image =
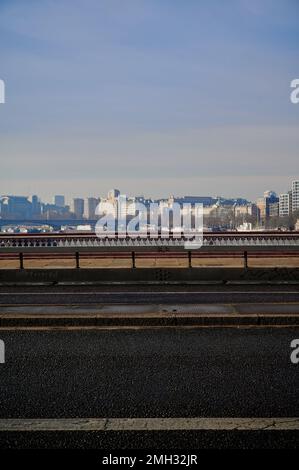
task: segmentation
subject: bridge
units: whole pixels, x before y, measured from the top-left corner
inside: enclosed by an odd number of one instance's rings
[[[9,249],[30,248],[39,248],[72,249],[77,248],[80,250],[103,250],[112,248],[118,250],[126,249],[147,250],[159,249],[167,251],[182,249],[186,241],[191,241],[193,240],[184,236],[176,239],[171,233],[167,239],[160,236],[156,238],[146,237],[124,238],[117,235],[113,237],[98,238],[95,233],[85,232],[78,233],[69,233],[65,234],[57,233],[29,234],[0,234],[0,251]],[[244,250],[245,248],[252,249],[293,249],[297,250],[299,247],[299,232],[289,232],[251,231],[249,232],[205,232],[203,236],[203,245],[201,250],[212,249],[217,249],[227,250],[232,248]]]
[[[147,260],[174,260],[183,267],[193,268],[195,260],[207,258],[240,259],[245,269],[248,269],[248,259],[260,258],[277,259],[277,258],[294,259],[299,257],[299,232],[222,232],[216,233],[206,232],[203,236],[203,246],[199,249],[185,249],[184,245],[186,241],[191,241],[185,237],[176,238],[171,235],[167,238],[152,238],[148,237],[124,238],[116,236],[112,238],[99,238],[93,233],[89,233],[49,234],[16,234],[10,235],[0,234],[0,260],[17,261],[20,269],[24,269],[24,261],[37,260],[41,261],[54,260],[61,260],[60,265],[71,260],[71,267],[78,268],[82,267],[80,263],[89,260],[127,260],[132,268],[141,267],[144,263],[148,265]]]
[[[97,220],[91,219],[93,220],[85,219],[38,219],[4,219],[0,218],[0,227],[9,226],[23,226],[21,225],[30,226],[36,226],[47,225],[59,230],[61,226],[67,225],[71,226],[84,225],[91,225],[94,229]]]
[[[251,265],[251,257],[287,257],[299,259],[299,234],[294,232],[229,232],[223,233],[204,233],[203,246],[200,250],[187,250],[183,248],[184,239],[121,239],[99,239],[92,233],[0,235],[0,335],[5,344],[5,360],[8,365],[2,364],[0,400],[3,404],[0,422],[0,447],[38,446],[82,447],[82,442],[103,448],[144,446],[156,441],[168,445],[170,431],[172,442],[179,447],[216,447],[214,442],[233,447],[287,447],[298,445],[298,380],[290,357],[292,340],[298,337],[299,311],[299,267],[288,267],[266,267],[263,259],[258,268]],[[231,257],[240,258],[235,267],[198,267],[200,257]],[[173,261],[172,267],[159,267],[148,260],[154,257]],[[89,268],[86,263],[106,257]],[[121,269],[112,265],[115,257]]]

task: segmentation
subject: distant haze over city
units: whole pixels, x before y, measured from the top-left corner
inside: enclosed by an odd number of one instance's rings
[[[92,196],[101,197],[106,195],[111,188],[115,187],[120,188],[121,193],[131,196],[142,195],[149,198],[166,198],[173,194],[177,197],[190,196],[206,196],[232,198],[245,198],[254,202],[259,197],[267,190],[273,190],[279,194],[284,192],[290,187],[290,182],[294,179],[299,179],[292,176],[269,178],[272,184],[268,185],[264,183],[268,179],[260,176],[256,177],[239,177],[239,183],[236,185],[238,190],[230,185],[225,184],[225,178],[222,184],[219,183],[216,177],[204,178],[198,177],[188,178],[189,185],[185,180],[177,181],[165,180],[165,188],[158,189],[155,181],[151,182],[148,179],[133,181],[128,185],[123,179],[107,180],[102,183],[100,179],[97,181],[89,180],[89,184],[83,185],[82,180],[78,180],[75,184],[71,182],[60,185],[58,180],[54,185],[46,185],[38,191],[36,189],[39,185],[26,183],[18,185],[14,184],[0,184],[0,195],[2,194],[30,196],[36,193],[45,202],[51,203],[55,194],[64,194],[66,201],[70,203],[73,198],[80,197],[87,198]]]
[[[262,0],[209,1],[141,0],[123,0],[53,1],[2,0],[0,4],[1,56],[0,78],[5,81],[5,103],[0,106],[0,149],[1,155],[0,194],[36,194],[48,201],[53,194],[62,192],[69,198],[108,193],[110,187],[121,188],[125,194],[142,194],[154,197],[165,197],[170,194],[219,195],[226,197],[243,197],[254,200],[267,189],[284,192],[298,171],[299,134],[298,130],[299,106],[290,103],[291,81],[298,76],[299,1],[295,0],[276,1]]]
[[[64,230],[69,229],[92,230],[96,228],[102,216],[108,217],[103,226],[107,227],[108,220],[110,216],[119,221],[135,218],[142,219],[146,227],[152,225],[150,221],[153,213],[159,209],[161,213],[160,222],[158,219],[156,224],[161,224],[166,213],[168,219],[175,218],[176,222],[184,217],[185,209],[195,220],[196,206],[200,205],[201,216],[207,228],[217,230],[251,230],[255,228],[290,229],[298,230],[299,218],[299,180],[293,180],[285,192],[278,194],[274,191],[267,190],[254,201],[250,201],[245,198],[234,197],[236,198],[214,197],[207,195],[186,195],[182,197],[171,195],[167,198],[157,199],[152,197],[148,198],[143,195],[126,195],[115,188],[110,190],[107,195],[73,198],[70,205],[63,194],[56,194],[50,203],[45,202],[37,195],[32,195],[30,199],[24,196],[4,195],[0,196],[0,225],[4,231],[33,230],[39,225],[41,231],[46,229],[42,226],[48,223],[55,229]],[[90,222],[89,226],[84,226],[84,222]]]

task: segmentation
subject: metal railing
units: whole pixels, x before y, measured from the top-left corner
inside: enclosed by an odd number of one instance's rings
[[[113,238],[105,238],[99,239],[96,235],[91,233],[51,234],[16,234],[10,235],[4,234],[0,234],[0,250],[8,248],[58,248],[101,249],[118,249],[127,248],[136,250],[143,249],[181,249],[187,240],[183,235],[181,238],[175,238],[171,236],[167,238],[160,237],[156,238],[144,238],[138,237],[134,239],[130,238],[118,238],[117,235]],[[299,248],[299,232],[229,232],[209,233],[204,233],[203,244],[203,248],[213,247],[226,248],[264,248],[273,247],[277,248],[282,247]]]
[[[81,261],[94,260],[105,260],[109,259],[120,260],[129,260],[132,269],[137,268],[137,261],[152,260],[179,260],[186,261],[185,267],[192,268],[193,266],[192,261],[200,259],[235,259],[242,260],[243,268],[248,269],[249,260],[256,258],[269,258],[273,259],[282,258],[299,258],[299,250],[271,250],[243,250],[231,251],[227,250],[207,251],[194,251],[190,250],[170,251],[138,251],[134,250],[118,251],[81,251],[77,250],[43,251],[42,252],[29,250],[25,251],[16,250],[7,252],[0,252],[0,261],[14,261],[18,262],[18,269],[24,270],[24,262],[37,261],[71,261],[75,264],[72,266],[78,270],[81,266]]]
[[[88,232],[63,234],[59,233],[31,234],[0,234],[0,260],[16,260],[20,269],[24,269],[24,262],[32,260],[74,260],[74,267],[80,269],[82,261],[90,259],[107,259],[130,260],[131,267],[135,270],[138,261],[148,259],[170,259],[185,260],[186,267],[192,268],[192,261],[201,258],[235,258],[242,259],[244,268],[248,268],[248,258],[272,258],[299,257],[299,232],[234,232],[204,233],[203,246],[197,250],[184,250],[185,237],[179,239],[171,237],[167,239],[159,238],[139,238],[133,239],[127,238],[99,239],[95,234]]]

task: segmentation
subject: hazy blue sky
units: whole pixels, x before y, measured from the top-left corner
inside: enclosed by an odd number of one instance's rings
[[[38,194],[45,198],[54,193],[64,193],[70,196],[102,195],[111,187],[118,187],[127,194],[141,193],[154,196],[176,194],[243,196],[255,198],[266,189],[287,190],[292,177],[298,177],[299,121],[299,106],[290,103],[290,81],[299,77],[299,0],[0,0],[0,77],[6,81],[6,105],[0,105],[0,193]]]

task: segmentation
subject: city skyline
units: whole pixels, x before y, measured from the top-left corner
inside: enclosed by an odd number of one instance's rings
[[[0,194],[0,198],[3,197],[18,197],[25,198],[30,200],[36,196],[42,204],[62,206],[68,206],[72,204],[74,200],[79,199],[79,200],[98,199],[106,199],[109,192],[101,195],[90,194],[86,196],[78,195],[71,197],[64,195],[60,194],[59,197],[64,197],[65,202],[63,205],[55,203],[56,194],[51,195],[49,199],[45,199],[36,193],[27,195],[23,194]],[[226,197],[222,195],[206,194],[172,194],[166,195],[159,197],[155,197],[151,195],[146,194],[124,194],[124,192],[120,192],[120,194],[125,195],[129,199],[135,199],[142,198],[150,200],[166,200],[172,197],[177,198],[205,198],[229,200],[245,200],[251,202],[250,200],[240,195],[233,197]]]
[[[263,187],[261,193],[257,194],[252,198],[246,197],[246,188],[243,188],[243,193],[234,194],[230,191],[229,195],[213,192],[210,190],[205,193],[201,192],[193,193],[189,192],[185,193],[181,191],[172,191],[172,192],[156,195],[153,193],[144,191],[137,193],[131,191],[127,192],[122,190],[120,192],[130,198],[133,197],[143,197],[146,199],[166,199],[172,196],[179,198],[182,197],[207,197],[229,199],[245,199],[250,202],[253,202],[262,197],[265,192],[274,192],[278,195],[287,193],[290,188],[290,184],[295,181],[299,181],[299,178],[293,177],[288,178],[285,186],[279,185],[283,188],[280,192],[276,187],[267,188]],[[48,194],[44,197],[44,192],[38,193],[33,191],[33,192],[22,193],[2,192],[0,186],[0,196],[17,196],[29,198],[33,196],[38,196],[40,200],[47,204],[54,204],[55,198],[64,198],[65,205],[71,204],[74,199],[79,198],[85,199],[92,198],[105,198],[111,189],[112,187],[119,188],[118,186],[114,185],[105,190],[99,191],[96,194],[91,192],[83,194],[78,192],[71,194],[69,194],[58,189],[58,191]]]
[[[175,203],[182,207],[186,204],[191,205],[202,203],[205,215],[223,215],[223,210],[230,211],[232,207],[234,214],[251,217],[251,223],[265,223],[270,219],[274,220],[281,218],[288,218],[299,213],[299,180],[293,179],[287,191],[279,194],[272,190],[263,191],[263,196],[258,197],[254,202],[242,197],[226,198],[221,196],[201,195],[185,196],[172,195],[163,198],[145,197],[141,195],[126,195],[118,189],[110,189],[104,198],[103,195],[73,198],[70,203],[62,193],[53,195],[51,202],[44,202],[37,194],[30,197],[11,195],[0,195],[0,219],[5,220],[29,220],[82,219],[96,220],[99,214],[98,209],[100,207],[99,203],[108,202],[108,207],[116,207],[120,200],[125,200],[130,208],[128,214],[133,215],[139,213],[136,204],[140,202],[149,208],[152,202],[162,202],[163,207],[171,207]]]

